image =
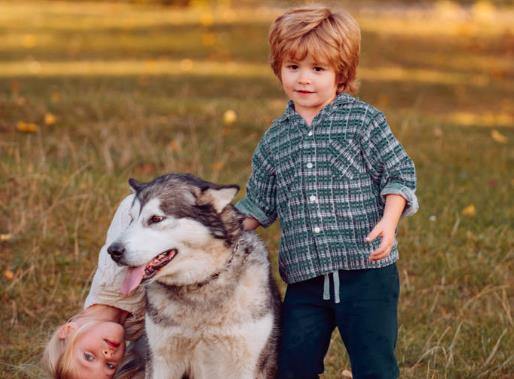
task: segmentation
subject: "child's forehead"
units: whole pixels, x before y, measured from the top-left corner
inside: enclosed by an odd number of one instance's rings
[[[302,62],[320,64],[328,64],[330,63],[328,58],[311,53],[308,51],[294,51],[290,50],[285,53],[283,61],[285,62],[287,61]]]
[[[306,60],[318,64],[329,64],[333,63],[334,57],[331,56],[331,51],[324,46],[311,38],[301,43],[303,41],[291,41],[290,45],[284,48],[282,56],[284,61],[288,60],[297,61],[297,62]]]

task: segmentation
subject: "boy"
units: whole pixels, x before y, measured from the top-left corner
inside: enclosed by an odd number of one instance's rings
[[[279,258],[279,271],[287,286],[282,312],[278,378],[311,379],[324,371],[323,360],[328,348],[332,331],[337,326],[349,355],[354,378],[396,378],[399,374],[395,353],[397,334],[397,306],[399,294],[399,279],[396,264],[398,254],[395,232],[400,217],[414,214],[417,210],[415,166],[392,133],[382,113],[372,106],[347,94],[355,90],[355,80],[360,48],[360,30],[355,20],[345,12],[333,12],[326,8],[309,7],[290,10],[275,20],[270,29],[271,65],[290,101],[284,114],[273,122],[260,141],[253,155],[251,176],[248,182],[246,197],[237,204],[238,209],[248,216],[243,223],[246,229],[254,229],[259,225],[270,226],[278,216],[281,224],[281,240]]]

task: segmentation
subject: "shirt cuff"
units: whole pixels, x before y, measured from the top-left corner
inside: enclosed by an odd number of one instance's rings
[[[275,221],[276,217],[268,217],[252,200],[245,196],[242,200],[235,204],[236,209],[245,215],[253,217],[264,227],[271,225]]]
[[[410,188],[406,186],[399,183],[388,183],[382,190],[380,194],[385,204],[385,196],[389,194],[394,194],[401,195],[407,202],[407,203],[402,213],[401,217],[406,217],[411,216],[417,212],[419,208],[418,200],[416,195],[414,191]]]

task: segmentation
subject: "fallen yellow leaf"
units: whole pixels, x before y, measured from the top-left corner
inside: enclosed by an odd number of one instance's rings
[[[28,133],[35,133],[39,131],[39,126],[34,123],[33,123],[21,121],[17,123],[17,130],[21,132]]]
[[[9,241],[12,237],[13,236],[9,233],[5,234],[0,234],[0,241]]]
[[[226,125],[230,125],[234,123],[237,119],[237,115],[235,111],[231,110],[228,110],[224,113],[223,120],[225,124]]]
[[[28,35],[24,35],[22,39],[22,43],[23,47],[28,48],[32,48],[36,46],[36,38],[35,36],[31,34],[26,34]]]
[[[168,145],[168,149],[172,152],[179,152],[182,150],[182,146],[179,144],[177,140],[171,140]]]
[[[56,116],[51,113],[46,113],[45,116],[44,121],[46,125],[50,126],[55,124],[57,120]]]
[[[211,166],[213,170],[218,171],[219,171],[224,167],[224,163],[220,161],[216,162],[214,162]]]
[[[201,25],[205,27],[209,27],[210,26],[214,23],[214,19],[212,15],[209,13],[205,13],[201,16],[200,21]]]
[[[10,270],[5,270],[3,274],[4,278],[9,281],[13,280],[14,278],[14,273]]]
[[[216,41],[216,35],[212,33],[206,33],[202,35],[202,44],[207,47],[215,45]]]
[[[60,101],[61,97],[59,92],[54,91],[53,93],[52,91],[51,97],[51,101],[52,103],[56,103]]]
[[[491,133],[491,138],[495,141],[503,144],[507,143],[508,139],[508,138],[496,130],[492,130]]]
[[[462,214],[466,216],[473,217],[476,215],[476,208],[474,204],[471,204],[469,205],[463,209]]]

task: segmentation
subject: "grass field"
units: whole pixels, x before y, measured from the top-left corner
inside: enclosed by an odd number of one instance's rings
[[[246,184],[252,151],[264,130],[283,111],[285,99],[267,64],[267,27],[279,10],[270,8],[245,9],[201,8],[182,10],[104,3],[31,3],[23,2],[0,2],[0,300],[0,378],[40,377],[35,366],[49,331],[81,307],[96,263],[96,258],[116,205],[128,191],[127,178],[146,180],[169,171],[190,172],[216,182]],[[391,127],[417,165],[420,211],[414,217],[402,220],[399,227],[401,288],[398,357],[403,378],[514,378],[514,235],[513,231],[514,209],[514,33],[512,9],[498,10],[486,3],[463,11],[445,1],[432,10],[369,8],[353,8],[363,30],[359,97],[386,112]],[[337,332],[327,356],[325,378],[340,378],[350,364]],[[269,247],[276,273],[278,227],[259,231]],[[231,109],[238,117],[234,123],[224,122],[224,114]]]

